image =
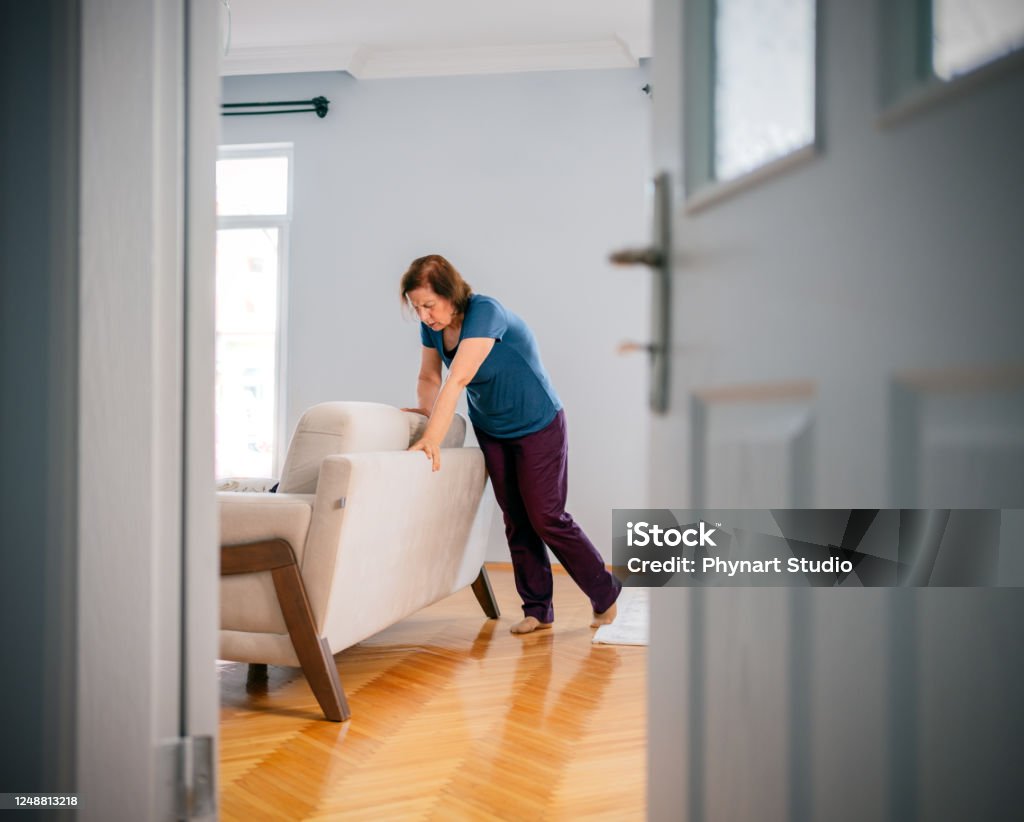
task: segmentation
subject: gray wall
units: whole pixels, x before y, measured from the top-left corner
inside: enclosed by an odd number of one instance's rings
[[[647,431],[645,363],[641,357],[619,357],[615,346],[624,339],[647,339],[647,274],[612,269],[606,261],[610,249],[646,241],[650,102],[640,90],[647,80],[644,69],[360,81],[341,73],[236,77],[224,79],[225,103],[329,97],[332,110],[323,121],[312,115],[223,118],[222,144],[294,142],[294,179],[288,298],[286,423],[290,432],[306,407],[325,400],[356,399],[412,406],[419,359],[418,325],[400,313],[397,280],[413,258],[432,252],[448,256],[478,292],[495,296],[526,319],[535,332],[569,420],[571,448],[569,509],[610,560],[610,510],[644,501]],[[496,516],[490,558],[508,560]]]
[[[74,776],[76,663],[77,484],[78,315],[77,250],[79,167],[76,151],[80,92],[78,42],[80,3],[49,0],[30,4],[4,4],[0,13],[0,105],[4,113],[0,141],[0,396],[0,430],[5,468],[0,485],[0,519],[4,530],[0,561],[0,624],[4,625],[0,656],[5,662],[0,692],[0,792],[75,791]]]

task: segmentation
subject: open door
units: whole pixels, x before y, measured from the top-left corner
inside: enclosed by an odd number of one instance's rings
[[[213,415],[214,177],[218,122],[218,4],[204,0],[84,1],[80,3],[81,102],[76,149],[80,159],[80,253],[78,458],[76,727],[73,753],[78,818],[85,820],[169,820],[214,818],[218,700],[215,664],[219,573],[213,474]]]
[[[673,180],[668,411],[652,416],[650,506],[678,508],[1024,508],[1024,276],[1024,141],[1024,59],[1012,50],[1024,40],[1024,17],[1007,3],[692,0],[654,0],[654,168]],[[1016,636],[1024,618],[1024,597],[1019,590],[658,590],[652,592],[649,801],[652,819],[894,819],[999,818],[1010,807],[1015,738],[1024,733],[1024,718],[1011,685],[1024,673],[1024,647]]]

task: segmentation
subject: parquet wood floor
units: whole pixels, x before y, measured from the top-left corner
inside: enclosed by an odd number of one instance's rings
[[[335,656],[353,715],[349,722],[325,722],[304,678],[297,669],[271,667],[266,684],[246,687],[247,664],[221,663],[220,812],[221,820],[566,820],[643,820],[645,816],[646,732],[646,647],[593,646],[589,603],[564,572],[555,574],[555,628],[517,638],[507,628],[522,615],[509,566],[488,567],[502,619],[488,621],[468,588]]]

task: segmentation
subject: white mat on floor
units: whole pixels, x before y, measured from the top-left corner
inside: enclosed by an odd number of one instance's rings
[[[627,588],[623,587],[617,602],[617,616],[613,623],[599,627],[593,637],[592,643],[632,645],[649,645],[649,593],[647,588]]]

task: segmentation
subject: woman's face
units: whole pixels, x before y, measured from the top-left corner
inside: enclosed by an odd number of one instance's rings
[[[429,286],[423,286],[407,292],[407,296],[419,319],[433,330],[438,331],[442,330],[450,325],[455,317],[455,308],[451,301],[434,293]]]

